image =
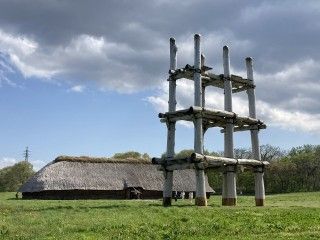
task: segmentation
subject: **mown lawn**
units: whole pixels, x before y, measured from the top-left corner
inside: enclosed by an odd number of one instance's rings
[[[253,197],[239,196],[237,207],[220,207],[221,196],[215,196],[209,200],[209,207],[196,207],[187,200],[179,200],[173,207],[163,208],[160,201],[145,201],[132,200],[128,201],[104,200],[47,201],[43,200],[14,200],[15,193],[0,193],[0,239],[270,239],[320,239],[320,192],[316,193],[298,193],[267,196],[267,207],[258,208],[253,206]]]

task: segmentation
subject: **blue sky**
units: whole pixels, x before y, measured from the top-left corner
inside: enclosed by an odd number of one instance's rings
[[[0,167],[11,165],[22,159],[22,153],[27,145],[31,151],[31,161],[37,169],[60,155],[110,156],[117,152],[133,150],[158,156],[165,151],[166,139],[166,127],[158,121],[157,113],[167,109],[167,78],[169,51],[169,37],[176,37],[178,48],[178,65],[192,64],[193,34],[197,32],[203,35],[203,51],[207,58],[208,65],[213,66],[216,73],[222,73],[222,46],[226,44],[231,48],[232,73],[245,76],[244,58],[251,55],[255,60],[255,77],[257,85],[257,107],[258,117],[266,121],[269,127],[260,134],[261,144],[271,144],[286,149],[305,144],[319,144],[320,122],[320,61],[318,44],[320,39],[320,2],[308,1],[302,5],[300,1],[240,1],[195,1],[189,0],[179,4],[173,1],[124,2],[112,1],[93,5],[81,0],[77,3],[53,1],[38,2],[2,1],[0,7]],[[193,129],[184,125],[177,125],[176,149],[193,148]],[[178,109],[192,105],[192,82],[182,80],[178,86]],[[216,129],[211,129],[206,136],[205,147],[211,151],[223,150],[223,135]],[[223,108],[223,91],[210,89],[208,93],[208,107]],[[247,105],[245,93],[234,97],[234,110],[247,115]],[[236,133],[235,147],[250,147],[249,133]],[[225,9],[233,16],[226,22]],[[146,10],[141,14],[142,7]]]

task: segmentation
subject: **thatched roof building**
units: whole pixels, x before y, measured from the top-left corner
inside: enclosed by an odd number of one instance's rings
[[[140,197],[145,199],[152,198],[161,198],[164,178],[163,173],[157,170],[157,166],[150,164],[152,162],[142,159],[120,159],[98,158],[60,156],[39,171],[24,184],[19,190],[22,194],[23,198],[63,199],[98,198],[127,199]],[[175,171],[173,191],[183,192],[195,192],[196,187],[194,170],[183,170],[181,171]],[[206,188],[209,193],[214,192],[206,180]]]

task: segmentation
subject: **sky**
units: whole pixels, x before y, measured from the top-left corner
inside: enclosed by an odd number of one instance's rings
[[[166,150],[166,126],[160,123],[156,114],[167,111],[168,92],[169,38],[175,37],[178,48],[178,67],[182,67],[188,63],[193,65],[193,35],[198,32],[202,37],[202,51],[206,57],[206,63],[218,74],[222,74],[222,46],[230,46],[231,73],[246,77],[244,57],[253,56],[258,118],[266,122],[268,128],[260,132],[260,143],[273,145],[286,149],[305,144],[320,144],[320,2],[316,0],[299,1],[251,0],[193,0],[175,1],[171,0],[129,1],[85,1],[31,0],[27,1],[1,0],[0,5],[0,168],[11,165],[23,159],[23,152],[28,145],[31,152],[30,159],[36,170],[61,155],[111,156],[115,153],[133,150],[159,157]],[[177,89],[178,110],[193,105],[193,81],[180,80]],[[177,124],[176,151],[193,147],[193,129],[186,123]],[[210,129],[205,135],[205,148],[211,151],[223,151],[223,136],[218,129]],[[208,107],[223,109],[223,89],[208,88],[206,103]],[[233,95],[234,111],[244,115],[248,115],[248,105],[245,92]],[[235,134],[235,147],[250,147],[250,135],[246,132]]]

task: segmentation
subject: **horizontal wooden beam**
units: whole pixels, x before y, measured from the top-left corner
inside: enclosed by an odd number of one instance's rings
[[[245,131],[252,130],[256,130],[265,129],[268,127],[264,124],[260,124],[262,125],[254,125],[248,126],[236,127],[234,128],[234,132]],[[225,132],[225,129],[221,129],[220,132],[223,133]]]
[[[206,71],[211,70],[211,68],[204,66],[201,70],[201,76],[202,82],[204,87],[211,86],[217,87],[223,89],[224,87],[224,79],[225,81],[223,74],[218,75]],[[194,67],[187,64],[184,68],[180,68],[175,70],[170,70],[169,73],[170,75],[168,80],[173,81],[181,79],[186,79],[193,80],[193,75],[195,71]],[[231,75],[230,79],[232,83],[232,91],[235,92],[239,92],[244,91],[250,88],[255,88],[255,86],[252,80],[246,79],[236,75]]]
[[[216,127],[220,127],[225,128],[226,124],[230,122],[230,118],[234,124],[234,126],[244,130],[247,128],[251,130],[250,126],[254,125],[256,127],[261,129],[265,129],[265,125],[261,120],[252,118],[238,115],[233,112],[224,111],[220,110],[203,108],[201,107],[193,106],[189,108],[172,112],[163,113],[159,113],[159,117],[161,122],[174,122],[182,120],[187,121],[194,121],[198,117],[202,117],[205,128]]]
[[[266,161],[261,161],[253,159],[243,159],[229,158],[217,156],[202,155],[197,153],[191,153],[190,157],[182,158],[153,158],[151,163],[161,165],[163,170],[165,169],[169,171],[175,170],[188,169],[204,169],[217,168],[229,165],[243,166],[250,167],[262,167],[270,163]]]

